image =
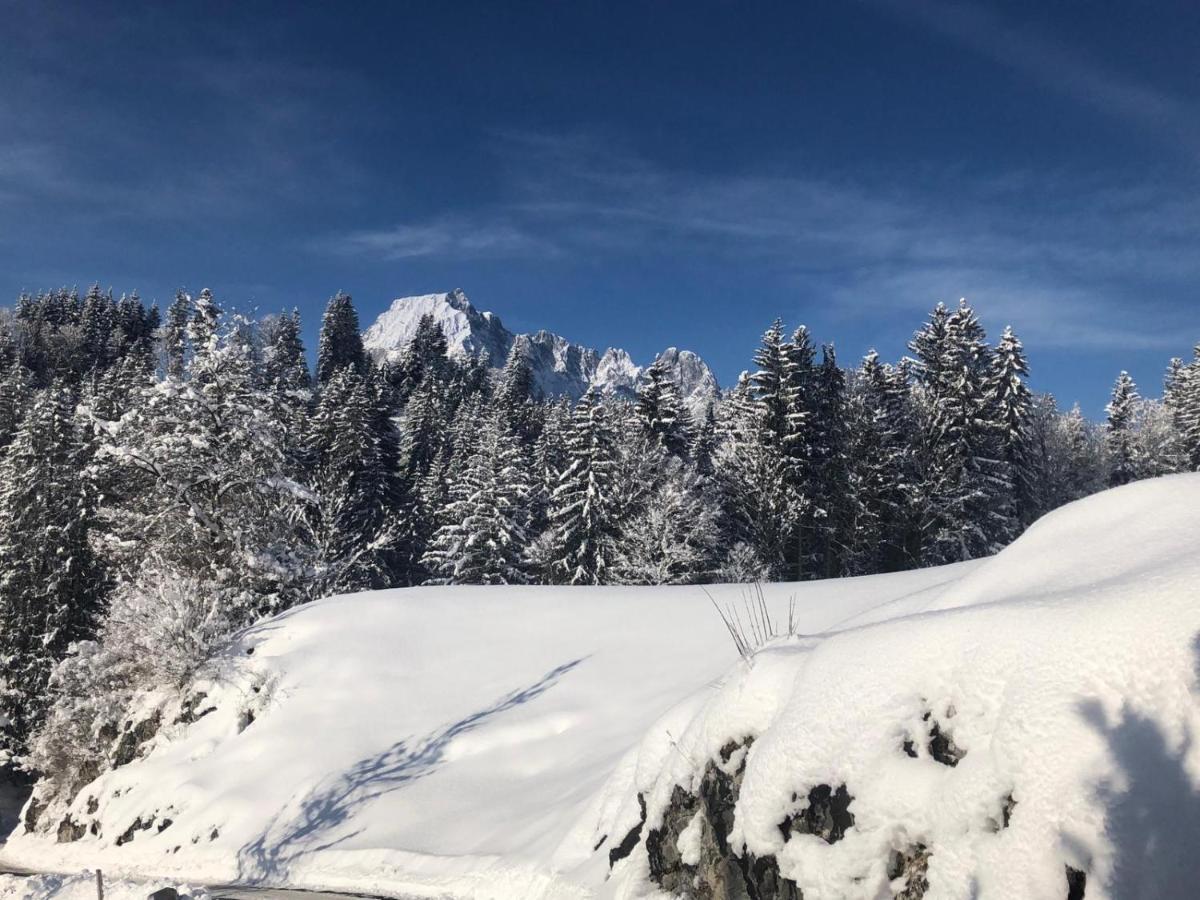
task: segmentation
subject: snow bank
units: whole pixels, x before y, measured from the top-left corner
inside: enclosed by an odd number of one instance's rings
[[[654,860],[647,854],[691,816],[693,807],[709,801],[711,844],[726,844],[736,869],[752,859],[771,876],[795,883],[806,899],[908,896],[932,898],[1058,900],[1068,896],[1068,866],[1086,886],[1086,898],[1193,898],[1200,882],[1200,743],[1197,673],[1200,660],[1200,476],[1178,476],[1106,492],[1048,516],[1013,546],[920,603],[927,612],[813,639],[779,641],[736,670],[685,717],[673,716],[651,730],[632,766],[614,776],[597,830],[622,836],[638,825],[640,801],[647,807],[639,850],[618,863],[608,893],[637,896],[652,881],[669,886],[707,876],[695,863]],[[852,825],[833,836],[830,794],[848,795]],[[710,810],[713,780],[733,787],[726,823]],[[700,859],[694,832],[677,838],[678,854]],[[862,622],[907,608],[902,599],[857,618]],[[729,874],[714,867],[709,881]]]
[[[97,894],[95,876],[89,873],[74,875],[45,875],[26,877],[0,875],[0,900],[96,900]],[[149,894],[165,886],[162,882],[149,882],[141,880],[111,880],[106,878],[104,882],[105,900],[145,900]],[[173,883],[172,888],[178,891],[181,900],[208,900],[210,895],[206,890]]]
[[[169,713],[149,755],[100,778],[77,796],[69,827],[83,836],[70,843],[54,843],[59,821],[49,821],[50,835],[17,835],[3,853],[15,861],[49,868],[168,873],[207,883],[257,882],[423,895],[526,898],[587,896],[587,886],[554,874],[557,848],[626,753],[665,711],[721,675],[738,658],[720,620],[700,588],[427,588],[342,596],[296,609],[251,630],[219,661],[220,678],[195,684],[187,716]],[[820,631],[903,594],[919,593],[956,577],[954,568],[769,589],[769,599],[785,619],[788,596],[797,593],[803,631]],[[717,599],[737,598],[740,587],[713,588]]]
[[[245,881],[431,897],[566,898],[651,896],[669,868],[696,891],[696,878],[752,858],[765,876],[801,886],[805,898],[887,898],[926,879],[929,898],[1065,898],[1068,865],[1087,879],[1087,898],[1192,898],[1200,871],[1193,849],[1200,832],[1197,667],[1200,627],[1200,476],[1176,476],[1108,492],[1054,513],[997,558],[943,569],[768,588],[768,601],[783,620],[789,595],[796,593],[801,637],[777,642],[742,664],[704,594],[696,588],[430,588],[337,597],[292,611],[245,633],[193,693],[188,714],[166,718],[147,756],[97,779],[74,802],[64,844],[51,832],[13,837],[4,856],[30,866],[169,874],[198,883]],[[713,825],[695,799],[725,790],[729,808],[711,804],[730,858],[720,859]],[[719,601],[738,597],[737,586],[714,589]]]

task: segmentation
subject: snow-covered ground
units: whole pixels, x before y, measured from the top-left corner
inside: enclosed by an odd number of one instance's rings
[[[0,874],[0,900],[97,900],[96,878],[93,873],[81,873],[74,875],[39,875],[27,877]],[[150,893],[165,886],[162,881],[148,881],[140,879],[104,879],[104,900],[145,900]],[[209,900],[210,894],[202,888],[195,888],[182,884],[168,885],[177,890],[181,900]]]
[[[69,844],[30,834],[11,838],[4,856],[33,867],[147,872],[205,883],[257,881],[435,897],[558,898],[650,896],[645,837],[664,822],[675,786],[694,793],[705,768],[730,741],[756,740],[720,765],[745,766],[733,838],[802,886],[805,898],[886,898],[903,886],[886,875],[891,852],[926,848],[930,898],[1065,898],[1067,865],[1088,875],[1087,898],[1191,898],[1200,875],[1193,848],[1200,837],[1200,711],[1196,690],[1200,627],[1200,475],[1145,481],[1058,510],[997,558],[946,568],[831,582],[768,586],[767,599],[780,622],[794,593],[801,637],[777,641],[749,664],[739,661],[722,623],[700,588],[430,588],[343,596],[296,609],[247,632],[219,663],[219,677],[196,685],[198,721],[165,726],[148,756],[101,777],[76,800],[75,821],[100,832]],[[836,842],[780,829],[819,785],[847,788],[854,825]],[[609,851],[640,821],[639,792],[648,809],[637,847],[609,873]],[[698,823],[677,844],[694,860],[701,829]],[[739,587],[712,588],[718,601],[735,600]],[[964,755],[946,765],[947,740]]]

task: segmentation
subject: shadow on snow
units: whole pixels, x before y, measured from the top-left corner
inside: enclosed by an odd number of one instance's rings
[[[448,745],[457,737],[481,725],[489,719],[537,698],[585,660],[581,658],[557,666],[531,685],[505,695],[489,706],[419,740],[401,740],[379,754],[361,760],[348,770],[316,787],[302,802],[298,814],[292,815],[290,807],[280,812],[260,837],[241,848],[237,857],[240,883],[276,882],[286,877],[290,863],[299,857],[336,846],[356,836],[357,831],[327,839],[322,838],[349,820],[355,812],[379,797],[396,790],[435,771]]]
[[[1185,764],[1196,735],[1188,733],[1181,742],[1172,741],[1158,723],[1126,708],[1115,722],[1111,722],[1097,702],[1080,704],[1079,714],[1104,738],[1119,774],[1119,783],[1103,782],[1096,787],[1096,799],[1104,808],[1105,833],[1114,855],[1106,886],[1108,895],[1121,900],[1188,900],[1197,896],[1200,873],[1200,790]],[[1064,843],[1082,865],[1091,867],[1081,844],[1065,835]],[[1196,657],[1196,678],[1193,683],[1193,695],[1200,703],[1200,634],[1194,642]]]

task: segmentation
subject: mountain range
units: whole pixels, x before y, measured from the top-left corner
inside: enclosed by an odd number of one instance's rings
[[[493,367],[502,367],[514,343],[523,343],[531,366],[535,388],[545,398],[565,396],[575,401],[592,387],[607,397],[633,398],[649,366],[638,366],[626,351],[614,347],[600,351],[571,342],[562,336],[543,330],[530,334],[514,334],[491,312],[477,310],[461,289],[449,292],[397,298],[363,334],[364,346],[378,360],[395,359],[406,349],[423,315],[431,315],[446,335],[450,355],[486,357]],[[709,366],[696,353],[671,347],[659,354],[652,362],[663,361],[678,386],[681,398],[693,414],[700,415],[718,394],[720,388]]]

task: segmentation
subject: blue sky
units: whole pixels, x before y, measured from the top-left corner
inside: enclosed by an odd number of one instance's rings
[[[725,2],[553,3],[20,3],[0,1],[0,300],[23,291],[94,282],[166,301],[178,287],[212,287],[228,305],[270,311],[298,305],[313,332],[326,297],[341,288],[353,294],[365,324],[395,296],[461,288],[515,331],[545,327],[594,346],[621,345],[643,361],[670,343],[700,351],[727,384],[746,366],[758,336],[774,317],[808,325],[849,363],[871,347],[894,359],[934,302],[968,296],[994,337],[1010,322],[1027,343],[1035,386],[1098,416],[1116,371],[1128,367],[1147,394],[1157,394],[1165,362],[1200,340],[1200,177],[1200,4],[901,0],[757,4]]]

